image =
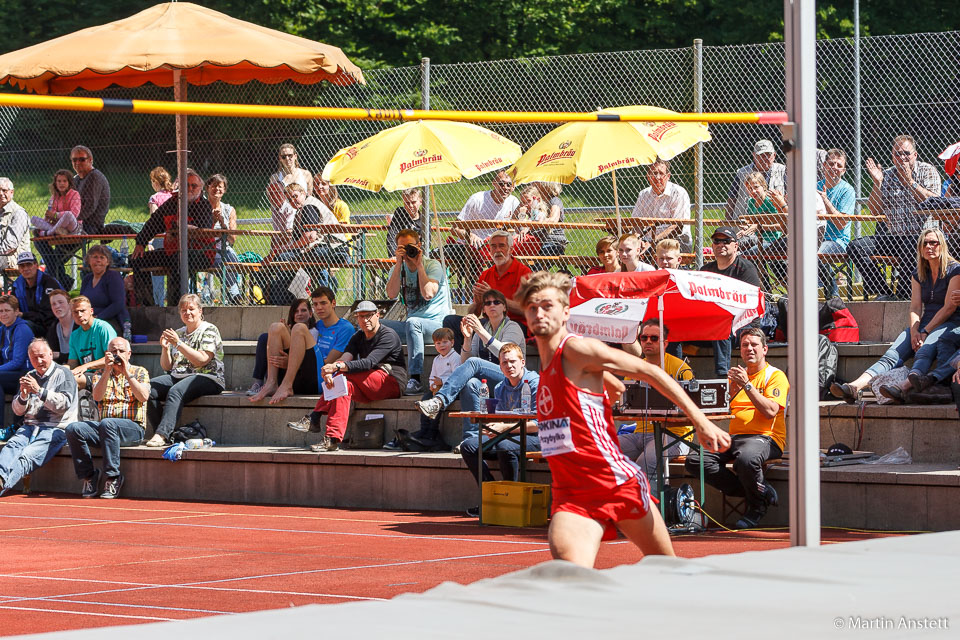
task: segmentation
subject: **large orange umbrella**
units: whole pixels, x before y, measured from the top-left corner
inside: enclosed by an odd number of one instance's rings
[[[204,85],[219,81],[240,85],[254,79],[273,84],[288,80],[309,84],[327,81],[342,85],[364,82],[362,72],[338,48],[245,22],[192,3],[174,2],[155,6],[125,19],[85,29],[0,56],[0,83],[9,83],[31,92],[66,94],[78,89],[99,90],[109,86],[136,87],[149,82],[159,86],[173,86],[176,100],[186,100],[186,84]],[[178,176],[186,171],[186,116],[178,115],[176,119]],[[185,234],[181,234],[181,291],[185,291],[188,276]],[[186,190],[181,190],[181,227],[186,227]]]

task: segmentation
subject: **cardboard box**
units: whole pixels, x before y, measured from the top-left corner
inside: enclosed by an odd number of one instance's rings
[[[522,527],[533,526],[545,526],[548,520],[550,504],[550,486],[543,484],[504,481],[483,482],[482,501],[482,520],[484,524]]]

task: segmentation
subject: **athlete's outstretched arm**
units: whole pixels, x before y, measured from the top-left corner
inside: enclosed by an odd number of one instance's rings
[[[621,376],[628,376],[641,379],[651,384],[672,401],[688,416],[697,432],[701,446],[710,451],[726,451],[730,445],[730,438],[729,434],[710,422],[702,412],[676,382],[660,368],[652,365],[637,357],[610,347],[597,340],[586,338],[577,340],[568,341],[563,354],[581,364],[585,371],[598,372],[611,372]]]

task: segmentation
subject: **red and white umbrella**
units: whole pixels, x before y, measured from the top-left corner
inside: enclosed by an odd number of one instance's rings
[[[939,154],[938,158],[945,161],[945,172],[952,177],[956,170],[960,156],[960,141],[947,147],[944,151]]]
[[[640,324],[647,319],[660,317],[662,324],[669,328],[670,341],[722,340],[764,314],[764,298],[760,288],[735,279],[714,273],[671,269],[648,272],[616,272],[577,277],[570,295],[571,312],[567,327],[573,333],[609,342],[630,343],[636,340]]]

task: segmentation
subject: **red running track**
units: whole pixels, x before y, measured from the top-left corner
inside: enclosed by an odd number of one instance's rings
[[[0,636],[174,620],[293,606],[384,599],[408,592],[422,592],[445,581],[468,583],[525,568],[550,559],[545,530],[484,527],[461,515],[436,512],[400,512],[135,500],[84,500],[73,496],[36,494],[10,496],[0,501],[0,530],[5,560],[0,575]],[[789,539],[783,530],[742,533],[717,532],[673,539],[678,555],[688,557],[786,547]],[[597,564],[600,569],[640,561],[641,553],[628,542],[620,541],[603,544]],[[824,531],[831,541],[862,539],[873,535]]]

